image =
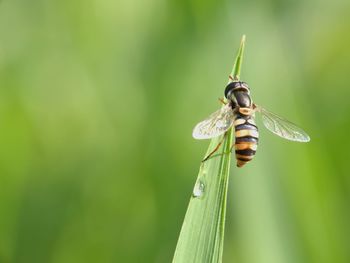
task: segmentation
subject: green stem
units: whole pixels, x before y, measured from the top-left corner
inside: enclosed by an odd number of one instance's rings
[[[219,219],[219,232],[220,234],[218,236],[221,240],[218,241],[219,244],[221,241],[221,245],[219,247],[219,252],[218,254],[219,256],[216,262],[222,262],[223,252],[224,235],[226,214],[228,185],[229,177],[229,176],[231,153],[231,147],[233,139],[233,130],[231,127],[227,135],[226,142],[224,146],[224,153],[228,153],[228,157],[223,159],[222,161],[223,176],[221,180],[223,192],[222,195],[221,216]]]

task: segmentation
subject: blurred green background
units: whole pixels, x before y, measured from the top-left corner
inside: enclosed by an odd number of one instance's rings
[[[350,2],[346,0],[283,1],[279,0],[250,1],[178,0],[114,1],[110,0],[44,1],[3,0],[0,4],[0,263],[49,263],[170,262],[200,164],[209,142],[192,140],[191,133],[195,124],[220,107],[217,98],[222,96],[242,34],[248,35],[241,77],[250,85],[255,102],[297,123],[311,135],[310,144],[301,144],[284,141],[262,128],[259,148],[255,160],[240,170],[232,164],[228,198],[224,256],[224,262],[256,263],[287,262],[350,262],[350,192],[349,165],[350,93],[349,80],[350,58]]]

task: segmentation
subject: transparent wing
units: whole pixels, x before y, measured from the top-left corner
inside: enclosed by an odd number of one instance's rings
[[[288,140],[302,142],[306,142],[310,141],[310,138],[306,132],[294,124],[271,112],[270,112],[263,108],[259,106],[257,106],[257,111],[261,113],[264,126],[273,133],[279,136]]]
[[[201,122],[196,125],[193,131],[192,136],[196,139],[207,139],[216,137],[224,133],[232,126],[234,119],[234,114],[232,108],[227,104],[224,106],[219,110],[211,114],[208,118]]]

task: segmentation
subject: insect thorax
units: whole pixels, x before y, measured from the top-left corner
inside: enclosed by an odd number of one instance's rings
[[[244,82],[239,81],[235,81],[230,83],[226,86],[225,93],[225,97],[230,101],[232,108],[240,107],[245,108],[250,108],[252,103],[252,101],[250,95],[250,91],[248,85]]]

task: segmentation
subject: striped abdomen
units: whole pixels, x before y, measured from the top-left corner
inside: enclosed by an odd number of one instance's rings
[[[234,122],[235,130],[235,150],[237,162],[237,167],[242,167],[246,163],[253,159],[257,148],[259,135],[258,133],[258,129],[254,121],[254,117],[247,115],[242,115],[238,114]]]

